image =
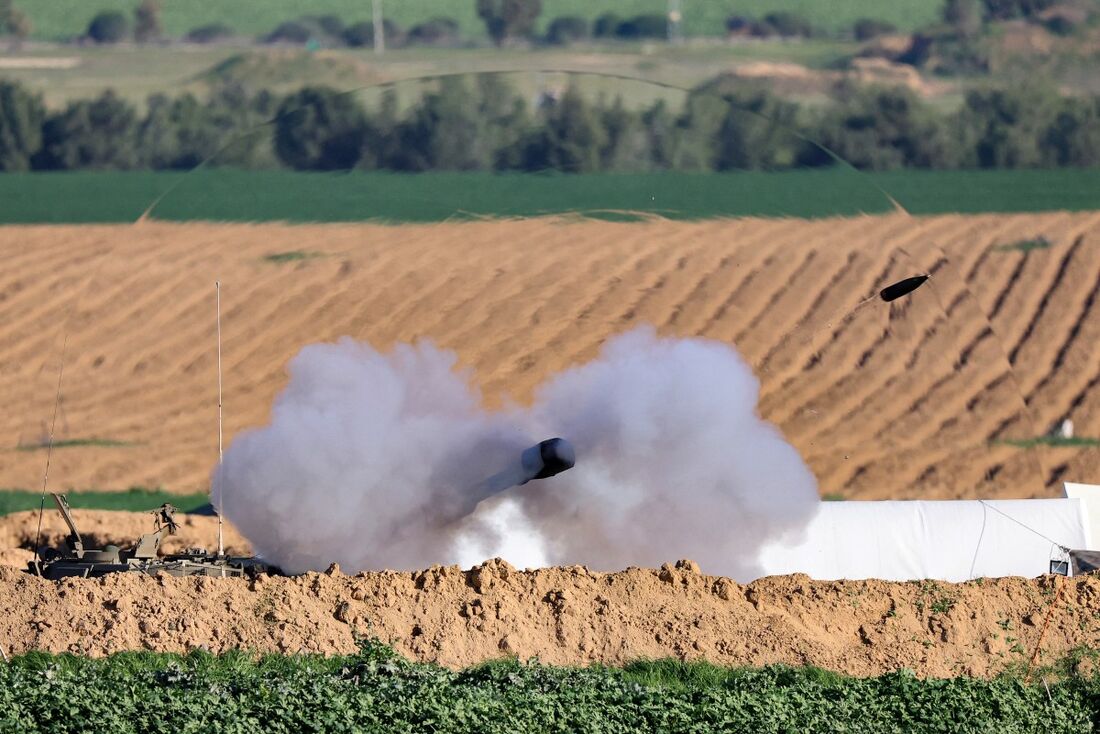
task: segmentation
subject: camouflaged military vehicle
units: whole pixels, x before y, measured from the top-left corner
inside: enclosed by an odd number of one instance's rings
[[[176,508],[167,503],[152,512],[154,516],[154,531],[142,536],[136,545],[130,548],[108,545],[101,549],[86,548],[73,518],[65,495],[53,493],[54,501],[70,532],[63,548],[42,550],[28,565],[28,572],[52,580],[68,577],[93,578],[116,572],[138,572],[152,575],[164,573],[173,576],[191,576],[238,577],[278,571],[254,557],[235,557],[210,553],[202,548],[192,548],[176,554],[162,555],[159,550],[163,539],[176,533],[178,526],[174,518]]]

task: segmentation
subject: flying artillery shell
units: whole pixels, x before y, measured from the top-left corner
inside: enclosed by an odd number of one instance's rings
[[[925,274],[911,277],[904,279],[886,287],[879,294],[883,301],[890,302],[913,292],[927,281],[930,276]]]

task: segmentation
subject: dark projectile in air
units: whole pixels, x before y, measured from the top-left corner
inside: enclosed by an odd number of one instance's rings
[[[909,294],[913,292],[927,281],[931,277],[925,274],[907,278],[888,286],[879,292],[880,297],[885,302],[890,302]]]

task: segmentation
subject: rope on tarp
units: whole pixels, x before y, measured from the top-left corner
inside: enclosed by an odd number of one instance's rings
[[[1070,548],[1047,536],[1041,532],[993,506],[984,500],[978,500],[983,506],[993,510],[1032,533],[1046,540],[1056,546],[1065,553],[1070,553]]]

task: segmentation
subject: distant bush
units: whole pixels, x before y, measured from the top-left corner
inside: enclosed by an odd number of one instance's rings
[[[235,36],[235,31],[229,26],[223,23],[212,23],[192,29],[185,35],[184,40],[193,43],[211,43]]]
[[[897,32],[897,27],[891,23],[876,19],[868,18],[864,18],[856,21],[853,26],[853,32],[856,39],[860,41],[867,41],[883,35],[893,34]]]
[[[347,27],[344,32],[343,37],[344,44],[354,48],[371,47],[374,43],[374,22],[365,21],[356,23]],[[382,22],[387,46],[392,47],[398,47],[404,43],[405,37],[400,27],[387,19]]]
[[[283,22],[262,39],[267,43],[280,43],[303,44],[312,41],[329,45],[343,45],[345,41],[346,28],[341,20],[337,16],[331,15],[321,16],[303,16],[293,20]]]
[[[419,45],[444,45],[457,43],[459,36],[459,25],[454,19],[445,17],[437,17],[416,25],[409,29],[406,39],[407,43]]]
[[[1057,4],[1058,0],[983,0],[986,17],[993,20],[1009,20],[1017,18],[1031,18]]]
[[[290,167],[301,170],[333,170],[353,168],[363,155],[363,146],[369,129],[364,111],[354,98],[327,87],[320,86],[305,88],[285,98],[278,109],[275,133],[276,152],[282,162]]]
[[[86,35],[98,44],[111,44],[120,42],[128,36],[129,28],[126,16],[120,12],[114,11],[105,11],[96,15],[89,24]]]
[[[266,43],[284,43],[305,44],[316,35],[316,29],[310,25],[298,20],[283,22],[263,39]]]
[[[1071,35],[1077,30],[1078,24],[1066,16],[1060,15],[1056,15],[1044,21],[1043,26],[1052,33],[1063,37]]]
[[[643,14],[628,19],[620,23],[615,32],[617,37],[624,40],[668,38],[668,17],[662,14]]]
[[[586,39],[589,35],[589,24],[585,19],[577,16],[557,17],[549,24],[546,35],[547,42],[556,45],[567,45],[577,41]]]
[[[25,171],[30,168],[32,155],[41,148],[42,136],[42,125],[45,118],[45,110],[41,98],[28,92],[23,86],[16,82],[0,80],[0,171]]]
[[[754,35],[753,30],[756,22],[750,18],[737,15],[732,15],[727,18],[725,22],[727,33],[739,35]]]
[[[476,0],[477,14],[484,22],[490,36],[496,45],[501,45],[508,39],[529,36],[541,11],[541,0]]]
[[[345,30],[345,26],[342,20],[337,16],[329,14],[318,16],[307,16],[303,17],[303,21],[315,23],[326,35],[333,37],[341,37]]]
[[[20,41],[24,40],[29,36],[32,29],[32,24],[26,13],[14,6],[13,0],[0,0],[0,36],[10,36]]]
[[[763,23],[776,35],[783,37],[810,37],[814,35],[815,30],[808,20],[797,14],[785,11],[768,13],[763,19]]]
[[[41,150],[36,154],[32,162],[35,168],[48,170],[109,169],[129,169],[138,167],[141,163],[135,139],[137,112],[133,106],[109,90],[93,100],[82,100],[70,103],[64,111],[49,116],[43,125]]]
[[[597,17],[593,25],[592,35],[596,38],[606,39],[615,37],[618,28],[623,21],[621,16],[612,12],[608,12]]]
[[[134,40],[139,43],[146,43],[159,39],[163,33],[163,28],[161,22],[161,6],[158,0],[142,0],[134,11]]]

